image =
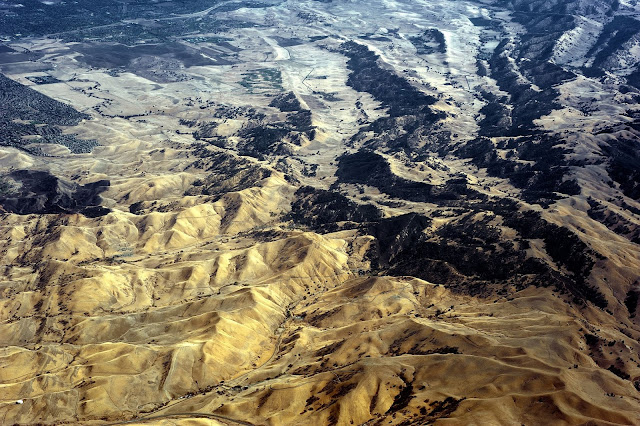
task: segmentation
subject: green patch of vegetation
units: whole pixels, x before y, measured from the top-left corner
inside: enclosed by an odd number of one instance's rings
[[[190,43],[198,44],[199,43],[219,43],[231,41],[231,39],[220,37],[210,37],[198,36],[200,37],[195,37],[185,38],[184,40]]]
[[[15,190],[15,188],[13,184],[5,178],[0,178],[0,197],[7,197],[12,194]]]
[[[243,78],[239,84],[248,89],[250,93],[254,93],[254,89],[263,90],[274,90],[283,91],[284,89],[282,85],[282,76],[280,70],[267,68],[263,68],[242,74]]]

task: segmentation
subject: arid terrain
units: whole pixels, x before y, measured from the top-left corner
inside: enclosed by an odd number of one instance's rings
[[[0,424],[371,425],[582,425],[640,424],[640,7],[635,0],[416,0],[112,1],[4,0],[0,10]]]

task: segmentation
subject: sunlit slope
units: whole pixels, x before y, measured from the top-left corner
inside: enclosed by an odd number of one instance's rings
[[[181,419],[184,413],[204,413],[254,423],[350,424],[371,421],[389,423],[442,421],[496,423],[509,419],[535,425],[550,417],[573,425],[591,421],[616,424],[635,423],[639,405],[633,384],[598,366],[622,362],[638,375],[636,336],[622,334],[616,323],[594,308],[572,308],[566,297],[545,289],[530,288],[499,297],[484,298],[452,293],[443,286],[410,277],[358,277],[366,268],[373,239],[348,230],[324,235],[285,229],[273,223],[265,227],[271,212],[287,211],[288,182],[271,178],[257,186],[226,195],[214,203],[138,215],[117,211],[96,220],[73,215],[62,220],[51,214],[37,218],[6,216],[6,223],[14,226],[3,242],[9,249],[22,226],[34,236],[38,226],[51,230],[35,243],[19,246],[20,257],[6,257],[2,310],[2,387],[4,420],[23,423],[115,421],[148,416]],[[268,186],[277,186],[283,199],[261,199]],[[116,252],[103,249],[106,240],[123,246]],[[240,226],[230,219],[242,214]],[[240,206],[229,210],[229,199]]]

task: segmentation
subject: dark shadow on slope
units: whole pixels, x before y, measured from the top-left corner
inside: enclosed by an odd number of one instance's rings
[[[98,217],[108,214],[110,210],[100,206],[102,200],[100,194],[109,188],[110,182],[106,179],[84,185],[81,185],[61,179],[45,171],[21,170],[10,173],[3,180],[4,184],[0,191],[0,207],[6,211],[23,215],[30,214],[39,214],[80,213],[89,217]]]

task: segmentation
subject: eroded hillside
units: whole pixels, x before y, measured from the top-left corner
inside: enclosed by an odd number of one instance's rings
[[[638,424],[640,408],[640,156],[639,25],[636,3],[561,0],[532,2],[306,1],[152,3],[118,2],[101,11],[87,1],[1,4],[4,44],[0,44],[0,270],[0,419],[3,424],[460,424]]]

